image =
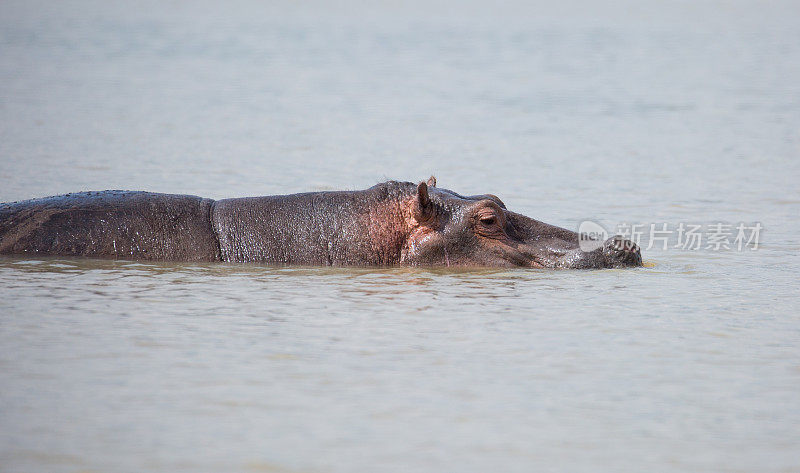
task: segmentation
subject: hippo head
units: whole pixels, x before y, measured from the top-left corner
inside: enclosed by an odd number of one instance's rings
[[[557,268],[574,268],[578,269],[641,266],[642,261],[639,249],[634,243],[617,236],[596,244],[594,250],[586,252],[579,248],[578,233],[541,222],[507,210],[503,202],[493,195],[462,196],[449,190],[436,188],[433,176],[427,183],[423,182],[418,185],[415,194],[406,203],[406,220],[409,224],[410,234],[402,251],[401,260],[405,264],[422,265]]]

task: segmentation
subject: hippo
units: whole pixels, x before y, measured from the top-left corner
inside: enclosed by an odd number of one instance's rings
[[[553,226],[508,210],[502,200],[492,194],[465,196],[436,186],[435,177],[420,183],[387,181],[361,191],[333,191],[214,200],[193,196],[131,191],[85,192],[0,204],[0,254],[77,256],[134,260],[252,262],[286,265],[361,266],[424,266],[569,268],[586,269],[642,266],[641,252],[635,244],[618,236],[598,243],[593,251],[581,251],[577,232]]]

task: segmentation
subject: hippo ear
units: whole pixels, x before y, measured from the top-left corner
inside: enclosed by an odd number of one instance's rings
[[[428,180],[427,182],[427,186],[430,187],[436,187],[436,183],[437,183],[435,176],[432,175]]]
[[[426,207],[430,205],[430,198],[428,192],[428,185],[424,182],[420,182],[417,188],[417,198],[420,208]]]
[[[414,217],[418,222],[422,222],[428,220],[433,216],[434,210],[434,206],[430,198],[428,191],[428,185],[424,182],[419,182],[417,189],[417,194],[414,206]]]

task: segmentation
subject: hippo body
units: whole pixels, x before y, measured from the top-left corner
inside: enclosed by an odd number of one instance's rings
[[[577,234],[512,212],[494,195],[464,196],[435,186],[434,177],[425,183],[387,181],[362,191],[315,192],[290,195],[213,200],[192,196],[123,191],[83,192],[0,205],[0,254],[79,256],[139,260],[255,262],[301,265],[386,266],[394,265],[595,268],[642,265],[640,253],[634,244],[616,237],[590,253],[579,250]]]
[[[83,192],[0,205],[0,254],[32,254],[118,258],[140,260],[212,261],[218,259],[219,247],[212,228],[210,219],[213,200],[191,196],[158,194],[145,192],[105,191],[101,192]]]

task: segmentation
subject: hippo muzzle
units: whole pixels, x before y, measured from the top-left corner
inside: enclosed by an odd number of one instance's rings
[[[510,238],[521,240],[520,249],[531,261],[531,266],[548,268],[569,269],[590,269],[613,268],[642,266],[641,250],[635,243],[618,235],[601,242],[597,242],[594,250],[584,251],[580,246],[578,233],[541,222],[525,216],[507,211],[508,220],[511,225]]]
[[[637,244],[618,235],[608,239],[602,243],[600,248],[587,252],[577,248],[566,252],[559,256],[560,252],[556,250],[552,253],[556,256],[551,259],[548,267],[568,269],[593,269],[612,268],[633,267],[642,266],[641,252]]]

